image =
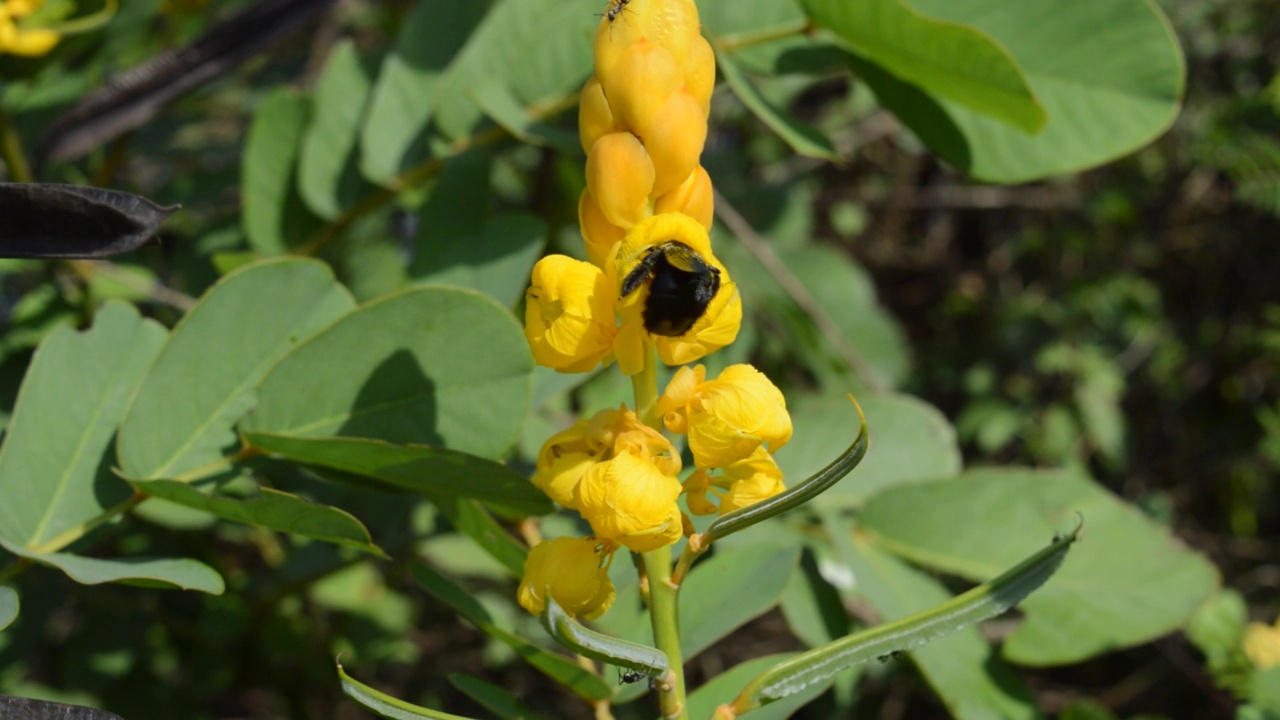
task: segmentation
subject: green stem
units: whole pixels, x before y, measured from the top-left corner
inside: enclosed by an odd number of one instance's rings
[[[632,377],[633,390],[636,406],[636,412],[642,422],[655,429],[661,431],[659,420],[655,415],[658,396],[657,387],[657,361],[654,343],[646,339],[644,346],[645,360],[642,371]]]
[[[0,108],[0,159],[3,159],[8,169],[9,180],[13,182],[26,183],[32,182],[32,175],[24,154],[21,141],[14,128],[8,115]]]
[[[667,677],[658,681],[660,709],[665,720],[687,720],[688,716],[685,698],[682,651],[680,646],[678,614],[678,587],[671,582],[672,557],[671,546],[666,546],[642,554],[646,572],[649,580],[651,621],[656,645],[667,657],[671,670]]]
[[[715,46],[719,49],[726,52],[732,52],[743,48],[789,38],[808,32],[812,27],[809,21],[805,20],[752,33],[746,33],[719,37],[715,41]]]

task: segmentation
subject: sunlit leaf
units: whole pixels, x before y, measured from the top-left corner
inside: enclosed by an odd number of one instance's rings
[[[225,588],[221,575],[207,565],[191,559],[171,559],[129,556],[111,559],[92,558],[64,553],[43,553],[32,551],[0,538],[0,547],[18,556],[61,570],[78,583],[91,585],[109,582],[119,582],[150,587],[193,590],[220,595]]]

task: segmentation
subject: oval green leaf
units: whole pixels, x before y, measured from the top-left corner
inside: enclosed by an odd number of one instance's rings
[[[1160,526],[1088,478],[1075,473],[1010,469],[970,471],[956,480],[890,489],[868,502],[860,516],[861,524],[874,544],[918,563],[980,581],[995,576],[1010,559],[1011,548],[1045,534],[1079,512],[1087,518],[1087,542],[1074,552],[1053,583],[1022,605],[1027,618],[1003,644],[1004,655],[1015,662],[1036,665],[1055,665],[1081,661],[1096,654],[1142,643],[1182,627],[1219,585],[1217,570],[1204,558],[1180,545]]]
[[[337,668],[343,693],[367,709],[382,717],[397,720],[411,720],[425,718],[432,720],[472,720],[465,717],[424,708],[402,701],[356,681],[347,675],[341,663],[337,663]]]
[[[681,646],[687,660],[734,630],[768,611],[779,603],[799,561],[800,549],[796,546],[779,547],[752,545],[716,553],[709,559],[694,566],[682,585],[680,596]]]
[[[303,136],[298,165],[298,188],[301,196],[312,211],[322,218],[332,220],[358,201],[367,188],[359,172],[356,153],[360,129],[372,82],[372,73],[362,62],[352,40],[342,40],[333,47],[316,89],[313,117]]]
[[[40,345],[24,379],[0,451],[0,536],[16,545],[44,551],[56,551],[84,533],[89,524],[132,495],[127,486],[110,472],[109,448],[117,426],[124,415],[130,398],[163,344],[166,333],[162,325],[143,319],[131,305],[112,301],[99,312],[90,330],[80,333],[65,325],[51,332]]]
[[[1079,526],[1067,536],[1055,536],[1050,545],[990,582],[974,588],[934,608],[851,635],[783,662],[752,680],[740,694],[739,710],[751,709],[789,696],[830,678],[843,669],[875,658],[886,659],[1005,612],[1042,585],[1061,565],[1079,530]]]
[[[230,521],[339,544],[383,557],[384,553],[373,543],[367,529],[357,518],[337,508],[316,504],[294,495],[263,487],[259,488],[257,497],[241,499],[209,494],[196,489],[187,483],[169,480],[131,481],[133,487],[147,495],[208,513]]]
[[[750,81],[730,53],[717,49],[716,58],[722,75],[739,99],[752,113],[781,138],[798,154],[839,163],[840,158],[830,140],[819,131],[771,104]]]
[[[306,238],[320,224],[303,202],[296,185],[296,168],[304,130],[307,126],[311,109],[310,99],[297,95],[292,89],[280,88],[269,94],[258,108],[246,139],[242,165],[242,223],[251,248],[264,255],[280,255]]]
[[[269,372],[259,387],[258,405],[242,424],[243,432],[318,438],[338,436],[384,440],[393,443],[444,447],[487,458],[500,458],[515,443],[531,401],[533,363],[522,330],[508,311],[477,292],[448,288],[422,287],[407,289],[365,304],[295,349]]]
[[[118,437],[117,450],[123,474],[132,479],[174,479],[216,465],[239,447],[233,424],[254,405],[254,387],[282,356],[355,305],[348,292],[337,283],[329,267],[315,260],[279,259],[246,266],[221,279],[178,324],[133,401]]]
[[[970,22],[1002,43],[1020,63],[1035,94],[1049,114],[1045,129],[1033,138],[968,108],[934,89],[895,78],[870,55],[853,61],[854,69],[883,103],[944,159],[978,179],[1012,184],[1096,166],[1137,150],[1166,130],[1177,116],[1185,83],[1185,61],[1168,21],[1152,0],[1083,0],[1067,3],[1050,0],[1007,2],[1000,0],[913,0],[915,8],[943,19]]]
[[[902,0],[864,0],[857,2],[842,0],[801,0],[803,5],[816,24],[833,30],[855,52],[880,66],[896,77],[1024,134],[1038,133],[1048,120],[1045,110],[1037,100],[1016,58],[990,35],[965,23],[970,15],[955,13],[945,21],[924,15]]]
[[[505,513],[521,516],[548,514],[553,508],[549,499],[523,476],[496,462],[464,453],[435,447],[393,444],[384,441],[355,438],[311,438],[250,432],[245,434],[245,441],[251,446],[272,456],[372,478],[383,484],[425,495],[433,499],[472,498],[484,502]]]
[[[18,614],[20,605],[18,594],[11,588],[0,585],[0,630],[3,630],[11,624],[16,618]]]

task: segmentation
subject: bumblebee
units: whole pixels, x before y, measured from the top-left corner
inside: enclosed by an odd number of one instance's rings
[[[650,280],[649,292],[643,311],[644,328],[651,334],[672,337],[684,335],[705,312],[720,288],[720,271],[689,246],[677,241],[667,241],[647,249],[635,268],[628,273],[622,285],[621,296],[625,298]]]

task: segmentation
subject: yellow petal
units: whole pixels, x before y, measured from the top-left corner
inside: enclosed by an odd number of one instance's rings
[[[714,214],[714,192],[710,177],[706,170],[699,165],[681,185],[659,196],[655,202],[655,213],[682,213],[693,218],[710,231]]]
[[[608,462],[597,464],[589,470],[578,485],[577,503],[580,514],[587,520],[598,537],[621,544],[636,552],[644,552],[672,544],[682,536],[682,522],[676,501],[683,487],[674,476],[663,473],[653,461],[625,451]]]
[[[613,309],[613,293],[607,278],[601,270],[591,264],[560,255],[543,257],[534,267],[530,287],[526,293],[525,332],[536,363],[565,372],[586,372],[606,359],[611,352],[616,328]]]
[[[609,222],[600,209],[599,205],[591,196],[589,191],[584,189],[579,201],[579,223],[589,261],[603,270],[607,269],[608,261],[615,255],[617,246],[624,239],[625,231]]]
[[[523,577],[517,594],[520,605],[532,614],[539,615],[545,610],[548,596],[552,598],[571,615],[593,619],[603,614],[613,602],[616,593],[607,572],[611,549],[593,538],[573,538],[563,537],[543,542],[532,548],[525,562]]]
[[[680,368],[673,376],[657,403],[657,412],[662,416],[664,425],[669,431],[682,434],[687,432],[687,407],[694,395],[695,390],[705,379],[705,368],[702,364],[692,368],[685,366]]]
[[[1273,667],[1280,666],[1280,628],[1259,623],[1250,623],[1247,628],[1243,642],[1243,651],[1251,663],[1258,669],[1263,670]]]
[[[649,130],[667,101],[685,83],[680,67],[673,55],[661,46],[642,38],[628,46],[610,72],[598,74],[603,91],[616,121],[621,127],[642,138],[648,145]],[[704,135],[706,121],[703,115],[702,120]]]
[[[587,188],[610,223],[625,229],[638,225],[649,213],[649,196],[653,187],[655,173],[653,165],[644,147],[634,135],[626,132],[617,132],[604,135],[596,141],[588,152],[586,167]]]
[[[699,162],[707,134],[707,117],[696,99],[686,91],[678,91],[667,95],[657,111],[646,132],[641,134],[655,169],[655,180],[652,192],[656,195],[664,194],[676,188],[689,179],[699,167]]]
[[[60,40],[60,35],[54,31],[41,28],[34,28],[26,30],[19,30],[4,43],[4,50],[14,55],[29,57],[38,57],[46,54],[56,46]]]
[[[579,117],[579,130],[580,140],[584,153],[589,151],[596,141],[605,134],[618,130],[612,111],[597,78],[593,76],[586,84],[580,94]]]
[[[699,467],[726,467],[749,456],[761,445],[767,443],[771,453],[783,446],[791,438],[792,426],[783,395],[769,379],[750,365],[740,364],[727,367],[717,379],[698,385],[688,406],[688,426],[689,446]]]

